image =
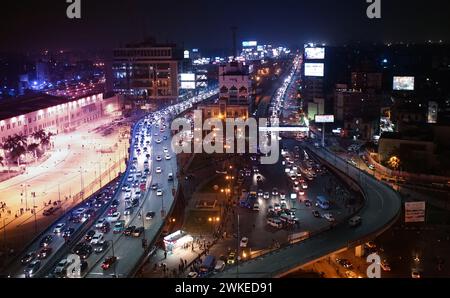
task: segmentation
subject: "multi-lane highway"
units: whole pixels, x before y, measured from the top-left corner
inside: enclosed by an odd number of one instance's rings
[[[7,274],[12,277],[25,277],[24,270],[31,267],[29,277],[47,276],[52,277],[65,277],[69,261],[60,266],[69,254],[75,252],[82,256],[83,262],[82,276],[92,277],[111,276],[127,276],[137,264],[144,253],[143,240],[145,239],[147,245],[151,245],[163,226],[165,217],[170,211],[174,201],[174,194],[177,188],[177,162],[172,150],[171,142],[170,119],[190,108],[196,103],[215,96],[217,91],[206,91],[189,99],[148,115],[136,123],[132,134],[129,165],[120,182],[87,200],[72,210],[67,211],[66,215],[35,239],[15,261],[7,269]],[[43,238],[49,234],[52,238],[46,246],[51,247],[48,257],[38,260],[38,253],[43,247]],[[102,265],[105,258],[113,255],[118,258],[108,270],[103,270]],[[122,233],[128,228],[131,233],[129,237]],[[65,225],[58,230],[54,229],[61,223]],[[78,222],[74,217],[88,219]],[[110,224],[99,224],[98,220],[109,223]],[[102,204],[97,206],[97,201],[102,201]],[[62,237],[70,232],[70,237]],[[97,240],[104,245],[96,245]],[[25,256],[25,266],[21,261]],[[136,227],[133,232],[132,226]]]

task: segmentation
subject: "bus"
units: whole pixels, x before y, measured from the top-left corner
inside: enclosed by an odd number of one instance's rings
[[[330,208],[329,200],[323,196],[317,196],[316,199],[316,206],[320,207],[320,208],[325,210]]]

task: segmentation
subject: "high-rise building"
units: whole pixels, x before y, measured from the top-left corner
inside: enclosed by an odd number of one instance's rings
[[[113,90],[118,93],[130,95],[147,97],[151,99],[173,99],[177,98],[179,91],[178,76],[180,72],[180,67],[183,56],[183,52],[177,48],[175,44],[165,44],[157,43],[153,40],[148,40],[141,43],[128,45],[124,47],[115,49],[113,55]]]

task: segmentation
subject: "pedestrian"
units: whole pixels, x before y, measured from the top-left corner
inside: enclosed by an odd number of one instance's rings
[[[185,258],[184,262],[186,268],[187,266],[187,260]]]
[[[164,251],[164,259],[167,259],[167,251]]]

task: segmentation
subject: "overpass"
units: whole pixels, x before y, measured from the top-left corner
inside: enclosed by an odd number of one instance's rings
[[[299,243],[293,244],[250,260],[231,267],[221,273],[213,276],[215,278],[259,278],[282,277],[302,266],[317,260],[332,253],[351,247],[360,245],[382,233],[395,223],[401,212],[401,198],[393,189],[362,171],[350,165],[345,161],[324,148],[316,149],[310,145],[306,145],[317,157],[332,167],[338,170],[350,178],[360,186],[365,202],[364,206],[359,213],[362,218],[362,223],[359,227],[351,228],[345,221],[330,229]]]

